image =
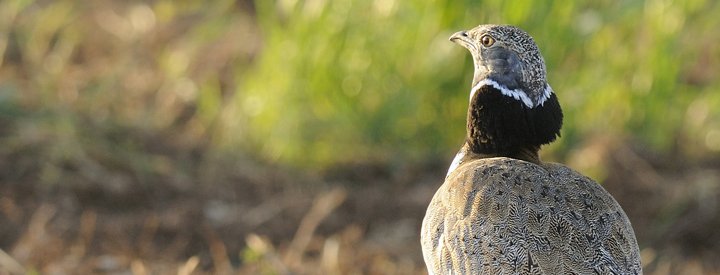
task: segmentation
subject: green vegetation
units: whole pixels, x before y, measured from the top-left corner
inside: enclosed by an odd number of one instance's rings
[[[720,7],[715,1],[603,1],[595,3],[503,1],[297,1],[293,0],[244,2],[163,1],[130,4],[106,2],[89,7],[74,1],[37,2],[30,0],[1,3],[0,48],[3,58],[0,82],[0,111],[7,126],[3,131],[2,152],[9,156],[31,150],[42,160],[43,179],[57,181],[67,161],[81,168],[98,161],[100,167],[128,166],[133,171],[157,173],[167,161],[156,145],[146,144],[148,139],[160,139],[173,148],[213,148],[230,154],[253,155],[275,162],[316,168],[349,160],[388,161],[448,158],[462,141],[471,67],[467,52],[446,40],[452,32],[488,22],[515,24],[534,35],[548,63],[550,83],[557,92],[567,116],[562,139],[545,153],[561,160],[573,148],[596,135],[635,139],[659,151],[678,150],[699,156],[720,151],[720,93],[719,68],[720,56],[718,27]]]
[[[720,52],[714,45],[720,36],[714,29],[718,21],[710,10],[720,11],[720,6],[711,1],[672,2],[668,1],[635,1],[582,4],[566,2],[484,1],[476,3],[448,1],[258,1],[258,14],[265,45],[252,70],[243,79],[236,96],[234,117],[244,117],[243,128],[253,148],[260,148],[263,155],[284,161],[324,164],[356,158],[385,158],[450,155],[462,140],[471,68],[469,54],[446,40],[452,32],[487,22],[499,22],[519,25],[535,36],[545,56],[550,72],[549,78],[564,106],[567,118],[562,138],[554,149],[559,155],[591,135],[633,136],[659,150],[670,150],[678,139],[689,142],[684,149],[700,150],[717,149],[714,141],[706,142],[706,136],[720,127],[719,95],[713,92],[720,88],[715,64],[720,64]]]

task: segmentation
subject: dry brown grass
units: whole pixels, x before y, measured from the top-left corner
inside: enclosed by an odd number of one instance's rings
[[[382,164],[344,165],[316,175],[273,166],[245,162],[246,167],[254,167],[252,176],[236,173],[224,176],[226,180],[185,189],[167,186],[162,191],[170,194],[157,199],[150,194],[159,190],[137,190],[131,204],[119,204],[91,198],[107,191],[99,190],[78,192],[61,186],[48,191],[38,186],[3,183],[0,198],[0,212],[3,218],[0,224],[0,268],[9,274],[39,273],[44,274],[94,274],[98,273],[169,274],[425,274],[419,243],[419,227],[428,201],[443,178],[444,164],[440,163],[391,168]],[[717,162],[682,164],[661,161],[629,146],[608,146],[604,155],[608,158],[609,175],[604,185],[624,207],[634,225],[641,247],[646,274],[719,274],[720,267],[717,263],[720,236],[715,229],[720,223],[720,207],[715,203],[720,196],[720,190],[708,189],[720,176]],[[649,172],[658,181],[646,181]]]

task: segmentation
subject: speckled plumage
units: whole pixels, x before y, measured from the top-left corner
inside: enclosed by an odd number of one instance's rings
[[[590,179],[564,166],[557,164],[536,164],[511,158],[499,157],[472,160],[461,165],[450,174],[433,198],[423,223],[422,234],[422,244],[425,261],[431,274],[641,274],[638,247],[629,220],[617,202],[600,186]]]
[[[475,81],[473,83],[473,89],[477,88],[476,84],[481,81],[487,79],[491,79],[511,90],[519,90],[524,92],[532,102],[533,107],[542,103],[552,91],[546,80],[546,69],[544,60],[539,50],[532,37],[522,30],[513,26],[505,25],[481,25],[471,30],[467,31],[467,35],[478,37],[478,38],[484,34],[488,34],[497,39],[498,43],[503,43],[495,46],[502,46],[517,54],[520,63],[519,74],[516,81],[511,83],[492,78],[494,72],[486,67],[481,67],[482,62],[477,62],[484,57],[480,55],[481,49],[477,49],[477,55],[472,51],[475,66]]]
[[[562,121],[562,113],[556,96],[552,93],[542,100],[543,90],[534,88],[549,87],[545,78],[545,65],[537,47],[527,33],[512,26],[482,25],[470,31],[456,33],[452,38],[472,52],[476,70],[468,113],[468,133],[466,141],[450,168],[443,184],[434,195],[423,221],[421,239],[424,259],[431,274],[642,274],[638,245],[628,217],[610,194],[594,181],[560,164],[542,163],[536,154],[541,145],[551,142],[558,136]],[[479,39],[488,33],[497,41],[490,50],[484,48]],[[505,88],[522,92],[534,100],[529,106],[517,95],[501,90]]]

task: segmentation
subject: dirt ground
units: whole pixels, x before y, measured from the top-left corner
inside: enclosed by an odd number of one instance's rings
[[[17,169],[30,169],[25,158],[5,156],[0,164],[14,169],[3,172],[0,183],[0,274],[343,274],[426,274],[419,245],[419,229],[426,206],[444,176],[446,162],[440,161],[401,166],[382,164],[356,164],[340,165],[321,173],[309,173],[248,160],[197,160],[193,169],[184,176],[151,179],[122,175],[92,179],[80,171],[66,178],[66,184],[47,185],[37,184],[36,175]],[[623,206],[634,225],[641,248],[646,274],[720,274],[720,232],[719,196],[720,162],[686,163],[671,162],[629,146],[615,146],[603,153],[608,165],[608,178],[602,183]]]

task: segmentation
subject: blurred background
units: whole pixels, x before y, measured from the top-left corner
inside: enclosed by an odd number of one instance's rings
[[[546,60],[550,81],[566,113],[561,139],[541,150],[544,160],[564,163],[598,181],[619,200],[635,227],[646,274],[720,274],[720,51],[720,2],[707,0],[550,1],[492,0],[479,1],[359,0],[73,1],[13,0],[0,2],[0,274],[425,274],[419,243],[419,227],[430,198],[442,182],[447,167],[463,140],[467,101],[472,73],[471,60],[466,50],[447,41],[451,33],[485,23],[515,24],[533,35]]]

